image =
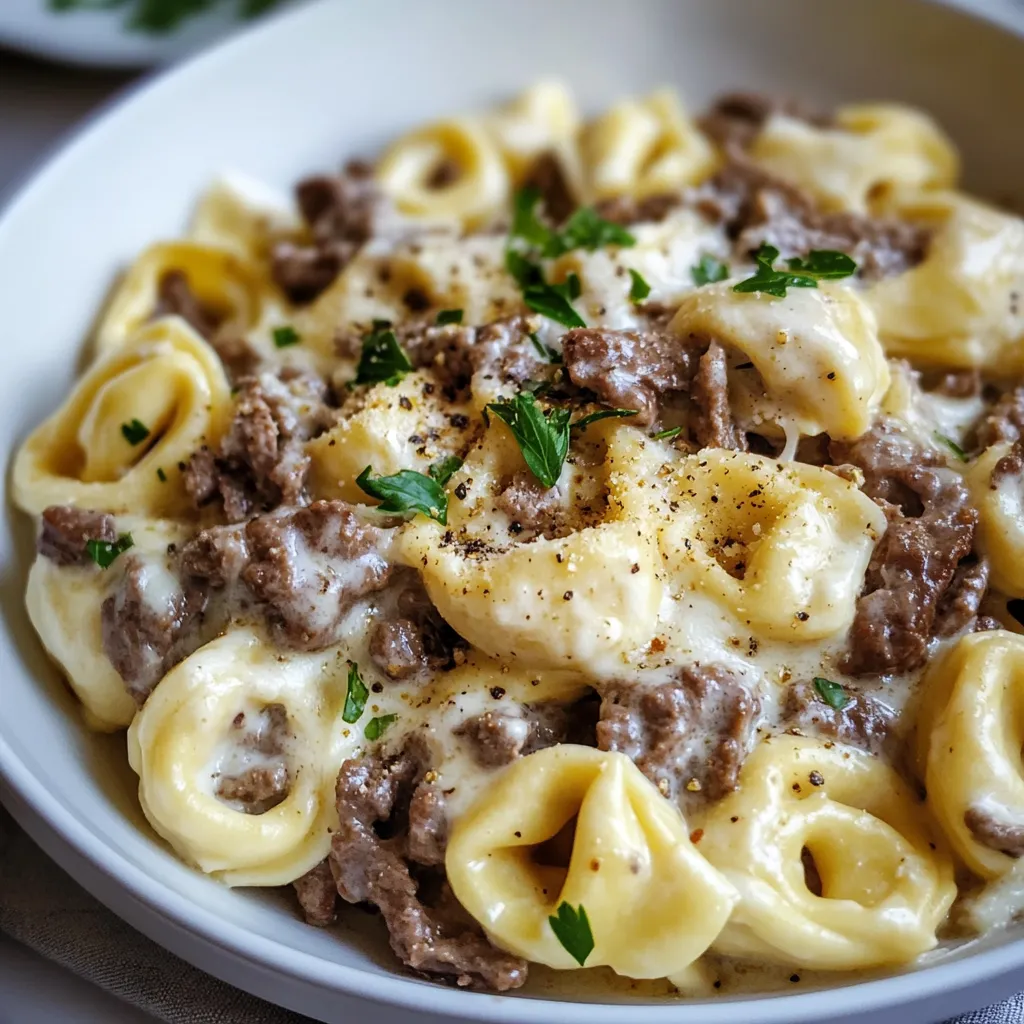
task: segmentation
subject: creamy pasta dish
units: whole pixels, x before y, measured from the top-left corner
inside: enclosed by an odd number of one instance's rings
[[[726,95],[698,118],[669,90],[621,101],[587,122],[563,85],[543,81],[503,107],[417,127],[377,158],[299,182],[293,201],[240,176],[221,178],[201,197],[184,237],[154,244],[125,271],[96,324],[88,366],[65,403],[24,442],[13,468],[15,502],[38,523],[38,552],[26,586],[31,620],[95,730],[123,731],[147,821],[184,861],[230,886],[294,887],[296,912],[320,928],[370,905],[401,964],[435,980],[501,992],[523,986],[530,970],[591,968],[691,995],[827,982],[915,963],[1009,923],[1024,904],[1024,397],[1024,221],[958,191],[958,154],[924,113],[884,102],[816,111],[755,96]]]

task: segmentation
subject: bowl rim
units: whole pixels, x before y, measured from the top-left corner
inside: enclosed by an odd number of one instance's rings
[[[184,901],[158,878],[148,874],[63,807],[55,795],[31,773],[0,732],[0,793],[6,785],[46,830],[50,851],[66,844],[67,852],[54,858],[89,891],[93,890],[74,868],[78,858],[133,899],[193,937],[222,948],[257,968],[376,1003],[482,1021],[575,1024],[633,1024],[640,1012],[646,1024],[734,1024],[739,1006],[750,1024],[807,1024],[844,1015],[892,1009],[998,978],[1024,966],[1024,937],[951,960],[940,960],[905,973],[804,992],[640,1003],[576,1002],[544,996],[511,996],[458,990],[400,973],[385,976],[335,962],[254,934],[193,901]],[[281,23],[302,19],[335,0],[315,0],[282,10],[170,68],[145,75],[140,81],[118,91],[56,142],[0,199],[0,233],[51,177],[76,160],[79,148],[124,110],[176,86],[180,77],[189,77],[195,69],[223,61]],[[927,0],[932,5],[952,9],[972,20],[991,24],[1024,43],[1024,19],[1005,8],[966,6],[969,0]],[[837,991],[856,998],[846,1010],[833,1005]],[[10,659],[10,643],[0,641],[0,663]],[[157,929],[132,922],[159,944]],[[102,894],[92,893],[114,912],[118,912]],[[214,965],[193,963],[223,977]]]

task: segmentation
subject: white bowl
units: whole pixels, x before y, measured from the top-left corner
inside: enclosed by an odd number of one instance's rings
[[[89,325],[117,271],[147,243],[180,230],[200,189],[217,171],[235,167],[284,187],[309,170],[333,167],[345,156],[373,152],[396,131],[436,115],[491,102],[545,73],[568,78],[588,107],[664,82],[675,83],[696,107],[725,87],[765,88],[828,104],[846,98],[888,98],[918,104],[938,114],[966,154],[969,186],[1004,200],[1021,198],[1024,41],[988,23],[918,0],[865,0],[844,4],[798,0],[701,2],[593,0],[433,0],[364,5],[328,0],[258,27],[155,82],[95,121],[40,173],[0,220],[0,325],[7,348],[0,380],[0,443],[9,451],[66,394]],[[612,1004],[583,977],[574,1002],[555,1002],[545,990],[500,997],[454,990],[404,976],[387,951],[379,921],[350,910],[339,928],[325,932],[304,926],[283,894],[229,891],[180,864],[149,831],[138,808],[121,737],[91,736],[82,727],[73,701],[44,656],[23,613],[23,590],[34,539],[26,519],[9,509],[10,528],[2,537],[4,634],[0,647],[0,773],[12,812],[66,869],[122,916],[179,955],[257,994],[330,1021],[363,1017],[341,993],[475,1019],[568,1024],[821,1021],[836,1018],[931,1022],[1024,988],[1024,941],[1017,932],[996,936],[900,975],[826,991],[705,1003]]]

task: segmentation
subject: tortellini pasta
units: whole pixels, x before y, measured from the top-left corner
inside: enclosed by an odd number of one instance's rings
[[[338,768],[356,741],[340,719],[346,689],[347,663],[335,649],[281,658],[280,652],[248,628],[230,632],[200,649],[168,673],[140,711],[128,732],[129,762],[139,777],[139,801],[151,825],[183,858],[230,885],[282,885],[295,880],[328,854],[332,819],[336,820],[334,784]],[[281,802],[260,813],[246,813],[217,796],[217,784],[233,758],[240,758],[242,769],[264,767],[258,749],[246,751],[240,724],[279,704],[287,714],[288,793]]]
[[[683,340],[694,335],[717,340],[732,352],[730,386],[738,413],[751,427],[760,428],[766,421],[807,436],[825,432],[835,438],[857,438],[871,426],[889,383],[889,373],[872,311],[849,289],[823,281],[818,288],[790,288],[784,298],[777,298],[758,293],[736,293],[728,282],[700,288],[684,297],[669,329]]]
[[[467,497],[449,506],[448,527],[417,518],[400,540],[404,558],[421,571],[431,601],[459,634],[492,657],[514,659],[532,667],[614,673],[631,650],[649,641],[654,631],[663,589],[657,574],[657,552],[653,538],[635,521],[578,522],[561,536],[520,540],[496,506],[494,496],[516,472],[525,473],[525,464],[503,424],[493,424],[451,483],[451,489],[465,483]],[[555,493],[571,523],[573,514],[573,465],[567,462]],[[602,424],[596,424],[586,432],[600,437]]]
[[[925,676],[916,728],[917,767],[926,787],[929,804],[958,856],[980,877],[992,880],[1008,871],[1014,864],[1014,836],[1017,849],[1024,848],[1024,772],[1021,765],[1021,749],[1024,744],[1024,637],[1004,630],[992,630],[964,636]]]
[[[712,172],[716,164],[716,157],[710,144],[697,128],[672,90],[662,89],[642,99],[620,101],[584,130],[581,145],[590,201],[625,195],[641,198],[656,194],[675,191],[687,185],[697,184]]]
[[[957,368],[977,368],[1001,375],[1018,373],[1024,365],[1024,305],[1018,299],[1024,292],[1024,220],[956,194],[943,192],[930,195],[895,197],[889,211],[935,230],[924,260],[913,269],[875,283],[864,291],[864,299],[877,316],[879,336],[888,354],[906,356],[923,365]]]
[[[26,593],[26,604],[30,620],[49,656],[58,664],[80,702],[86,725],[98,731],[113,731],[127,727],[135,716],[136,704],[104,650],[101,619],[103,601],[115,591],[121,580],[125,561],[119,557],[106,570],[96,566],[61,566],[43,556],[38,556],[30,569]],[[168,544],[179,542],[184,534],[181,527],[171,523],[122,517],[117,524],[120,531],[132,535],[132,556],[164,563]]]
[[[376,177],[384,191],[392,197],[400,211],[410,216],[436,220],[455,220],[467,227],[478,226],[503,209],[509,201],[511,182],[498,144],[480,122],[471,118],[453,118],[415,130],[398,140],[387,150],[376,169]]]
[[[95,352],[101,358],[122,348],[160,312],[160,284],[165,275],[176,271],[183,274],[191,291],[204,307],[216,315],[225,330],[243,334],[257,324],[262,312],[261,284],[255,271],[247,260],[226,248],[189,241],[158,243],[142,254],[130,268],[111,299],[96,333]]]
[[[64,405],[29,436],[16,457],[13,473],[15,503],[28,512],[38,513],[51,504],[68,504],[115,513],[126,512],[160,517],[184,514],[191,504],[180,482],[179,465],[203,444],[213,444],[222,432],[230,412],[230,388],[216,353],[180,319],[170,318],[148,325],[127,345],[91,366]]]
[[[951,861],[931,831],[924,806],[894,771],[878,759],[855,748],[803,738],[779,736],[762,743],[746,761],[737,791],[712,807],[706,819],[697,823],[704,830],[698,849],[740,892],[740,900],[714,948],[724,954],[825,970],[853,970],[906,962],[937,945],[935,933],[956,895]],[[820,895],[810,889],[805,861],[809,853],[820,883]]]
[[[568,744],[536,752],[511,765],[455,825],[447,847],[446,870],[455,895],[500,947],[556,969],[573,969],[579,966],[553,933],[548,919],[562,903],[585,908],[595,944],[585,966],[605,965],[630,978],[656,978],[682,971],[706,950],[727,920],[736,897],[733,889],[705,860],[691,842],[683,818],[624,755]],[[570,855],[542,857],[544,844],[555,847],[574,821]]]
[[[1003,592],[1016,597],[1024,597],[1024,483],[1019,472],[1000,473],[995,469],[1009,453],[1013,444],[1006,442],[991,446],[968,468],[967,475],[973,502],[979,513],[976,545],[989,560],[992,585]]]
[[[800,119],[781,115],[772,116],[752,144],[750,157],[765,169],[807,190],[825,209],[865,212],[883,195],[896,188],[933,189],[954,187],[958,174],[958,159],[954,146],[933,121],[919,111],[894,104],[867,104],[838,107],[831,127],[819,127]]]
[[[765,456],[710,449],[657,469],[658,451],[635,435],[629,443],[612,446],[610,461],[626,470],[613,473],[611,495],[652,533],[657,532],[663,566],[674,589],[683,592],[694,589],[729,608],[739,620],[762,634],[778,640],[803,641],[834,635],[849,625],[874,544],[886,528],[884,513],[852,483],[826,470],[800,463],[782,464]],[[630,468],[639,465],[651,483],[640,489]]]

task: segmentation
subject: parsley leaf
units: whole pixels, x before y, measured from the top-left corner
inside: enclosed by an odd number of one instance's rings
[[[835,710],[840,710],[848,704],[850,699],[846,694],[842,685],[826,678],[820,677],[815,677],[812,683],[822,700]]]
[[[386,731],[398,718],[397,714],[392,713],[371,719],[364,730],[364,735],[369,741],[374,741],[380,738]]]
[[[630,267],[629,274],[632,282],[629,294],[630,301],[634,303],[639,303],[646,299],[649,295],[651,290],[650,286],[640,273]]]
[[[579,297],[582,289],[579,277],[574,273],[570,274],[564,283],[556,284],[547,284],[540,266],[510,248],[506,253],[506,267],[522,289],[524,304],[530,309],[567,327],[586,327],[585,323],[571,305],[571,301]]]
[[[968,456],[962,447],[951,438],[945,435],[940,432],[936,431],[934,435],[936,440],[948,448],[959,461],[968,462]]]
[[[130,445],[136,446],[146,439],[150,434],[150,430],[139,420],[134,418],[129,422],[121,424],[121,433]]]
[[[691,275],[695,284],[699,286],[722,281],[728,278],[729,274],[728,265],[709,255],[704,254],[696,265],[691,267]]]
[[[850,276],[858,269],[856,263],[846,254],[829,250],[811,250],[806,261],[797,257],[786,261],[790,271],[774,270],[773,263],[779,256],[779,250],[772,246],[763,243],[754,254],[757,269],[753,276],[734,285],[733,292],[759,292],[777,297],[784,297],[788,287],[817,288],[818,279],[832,279]]]
[[[302,340],[297,331],[291,325],[283,325],[274,328],[272,332],[273,341],[277,348],[286,348],[297,344]]]
[[[586,911],[582,904],[575,910],[564,900],[557,909],[557,916],[548,916],[549,923],[557,939],[566,950],[581,967],[585,965],[585,961],[594,948],[594,940]]]
[[[570,431],[570,410],[561,408],[549,410],[547,414],[542,411],[533,394],[527,391],[521,391],[512,400],[491,403],[486,407],[508,426],[518,444],[529,469],[544,487],[551,488],[557,481],[568,452]]]
[[[387,326],[381,327],[375,323],[373,331],[364,337],[361,356],[353,385],[384,383],[390,387],[397,385],[402,378],[414,368],[398,342],[394,331]]]
[[[530,186],[519,191],[513,198],[513,217],[510,234],[523,240],[530,246],[543,251],[555,244],[556,233],[539,219],[535,210],[541,198],[541,193],[536,187]]]
[[[531,332],[529,335],[531,341],[538,355],[547,362],[553,364],[560,364],[564,361],[562,355],[541,341],[535,332]]]
[[[676,426],[674,427],[668,428],[651,435],[652,439],[665,440],[673,438],[680,434],[682,430],[682,426]]]
[[[543,256],[555,256],[579,248],[591,251],[611,245],[630,247],[636,244],[636,238],[623,227],[600,217],[592,207],[580,207],[572,214],[559,233],[555,235],[555,241],[549,244]]]
[[[576,429],[583,430],[592,423],[609,418],[623,418],[637,415],[637,410],[617,409],[610,409],[597,411],[582,417],[571,424],[571,429]]]
[[[343,721],[349,724],[354,724],[362,715],[370,692],[362,680],[357,663],[349,661],[349,665],[347,691],[342,716]]]
[[[437,482],[442,487],[446,485],[454,474],[460,469],[463,464],[463,460],[457,456],[449,455],[430,465],[428,469],[429,476]]]
[[[162,467],[157,467],[156,474],[161,483],[167,483],[167,477],[165,472]]]
[[[446,309],[438,312],[436,319],[436,325],[441,326],[453,324],[462,324],[464,312],[462,309]]]
[[[133,547],[134,543],[131,533],[126,533],[120,535],[114,543],[100,540],[87,540],[86,545],[86,550],[91,559],[102,569],[107,569],[117,558],[122,553]]]
[[[430,476],[411,470],[401,470],[396,474],[371,478],[372,467],[368,465],[357,478],[356,483],[364,492],[380,501],[378,509],[384,513],[403,514],[410,512],[420,512],[442,525],[447,525],[447,497],[441,485]]]

